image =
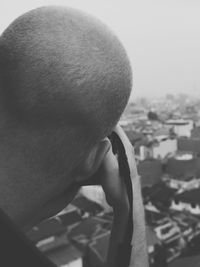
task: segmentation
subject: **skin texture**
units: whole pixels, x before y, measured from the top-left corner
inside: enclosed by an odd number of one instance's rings
[[[75,183],[91,178],[99,176],[108,201],[113,207],[117,218],[123,213],[125,218],[129,208],[126,201],[126,196],[119,175],[115,157],[111,154],[111,145],[107,137],[116,125],[127,103],[132,88],[132,74],[128,58],[123,47],[115,35],[103,24],[93,17],[75,10],[61,7],[43,7],[29,12],[16,19],[5,31],[0,38],[0,166],[0,206],[20,228],[26,230],[42,220],[54,215],[64,208],[74,197],[80,188]],[[115,237],[120,241],[123,237],[123,223],[117,219],[115,230],[120,228],[121,235]],[[117,177],[114,183],[109,179],[113,176]],[[141,237],[141,242],[145,241]]]
[[[1,207],[20,225],[24,227],[31,221],[41,220],[40,210],[44,207],[49,212],[56,202],[62,203],[61,198],[71,197],[71,188],[66,196],[67,189],[75,180],[86,177],[96,170],[100,158],[104,155],[108,145],[101,141],[108,135],[116,124],[127,103],[131,89],[131,68],[125,50],[117,38],[106,26],[96,19],[77,10],[60,7],[43,7],[29,12],[16,19],[5,31],[0,38],[0,133],[1,137],[0,150],[0,167],[1,171],[0,188]]]

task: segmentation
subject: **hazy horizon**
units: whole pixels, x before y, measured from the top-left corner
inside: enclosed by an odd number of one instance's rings
[[[200,67],[200,11],[200,2],[196,0],[178,0],[174,1],[170,0],[166,1],[154,0],[150,1],[146,0],[126,0],[122,1],[106,0],[99,1],[85,0],[84,1],[78,0],[31,0],[25,1],[21,0],[15,1],[8,0],[1,4],[0,15],[0,33],[17,17],[27,11],[34,8],[45,5],[65,5],[81,9],[98,17],[112,28],[122,41],[128,52],[133,68],[133,96],[161,96],[170,93],[185,93],[200,96],[200,77],[199,73]]]

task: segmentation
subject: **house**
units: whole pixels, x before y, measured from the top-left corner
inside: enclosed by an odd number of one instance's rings
[[[56,264],[57,267],[83,267],[83,256],[82,252],[75,247],[70,244],[63,246],[53,250],[46,252],[45,254],[52,262]]]
[[[180,155],[180,154],[173,158],[169,158],[164,167],[164,172],[168,174],[172,177],[176,179],[180,179],[182,180],[189,177],[200,177],[200,158],[198,157],[193,157],[193,155],[191,154],[184,154]]]
[[[175,119],[173,120],[168,120],[165,122],[165,126],[168,126],[169,128],[173,128],[174,133],[179,137],[183,136],[188,137],[192,136],[191,135],[191,132],[194,127],[194,124],[192,120]]]
[[[170,208],[176,210],[181,211],[186,210],[195,215],[200,215],[200,188],[197,189],[189,190],[175,196]]]
[[[199,188],[200,186],[200,180],[193,176],[184,176],[176,178],[172,178],[172,177],[168,175],[164,175],[163,178],[162,178],[169,187],[172,188],[176,189],[180,191],[193,190],[191,189]]]
[[[89,261],[91,265],[91,266],[100,267],[104,267],[106,262],[108,249],[109,245],[110,235],[110,231],[106,231],[108,232],[103,233],[100,235],[96,236],[90,244],[89,247]]]
[[[192,255],[194,256],[181,257],[175,260],[168,265],[168,267],[199,267],[200,265],[200,255]]]
[[[137,167],[138,169],[138,173],[141,177],[141,183],[142,187],[146,186],[150,186],[154,184],[158,183],[161,181],[162,173],[163,175],[162,169],[162,165],[160,161],[159,160],[151,159],[147,159],[143,161],[140,161]]]
[[[94,236],[95,236],[99,233],[106,232],[107,230],[103,228],[102,223],[102,221],[97,218],[89,218],[85,219],[78,225],[71,230],[68,236],[70,240],[75,240],[81,239],[83,242],[83,239],[88,242],[90,242],[92,241]],[[79,238],[80,236],[80,239]]]
[[[63,226],[59,220],[55,218],[51,218],[51,219],[46,220],[34,227],[26,234],[29,239],[42,251],[47,251],[51,249],[59,247],[68,243],[66,235],[66,228]]]
[[[79,195],[81,196],[76,197],[71,203],[75,206],[80,214],[84,217],[94,216],[95,215],[102,212],[103,210],[102,206],[99,204],[95,202],[90,200],[84,196],[83,195]]]
[[[154,228],[154,230],[158,238],[161,242],[165,251],[164,260],[168,263],[174,259],[180,256],[182,252],[184,246],[182,245],[183,241],[185,245],[185,243],[181,235],[181,232],[179,227],[175,221],[168,219],[166,222]]]
[[[107,230],[111,230],[112,228],[113,216],[113,212],[109,212],[111,213],[105,213],[102,215],[96,215],[98,216],[92,218],[96,219],[100,223],[103,229]]]
[[[197,140],[197,138],[193,138],[191,137],[189,138],[178,138],[178,150],[184,152],[192,152],[198,155],[200,152],[200,136]]]
[[[168,187],[163,183],[162,182],[149,187],[147,187],[142,190],[142,191],[144,202],[147,205],[151,204],[159,210],[167,210],[171,205],[172,199],[173,199],[176,192],[176,190]]]
[[[155,130],[154,135],[154,137],[159,136],[164,136],[162,135],[169,136],[170,132],[169,127],[163,126],[162,124],[162,126]]]
[[[198,139],[200,139],[200,126],[197,126],[199,127],[194,127],[196,128],[192,129],[191,134],[191,138]]]
[[[167,157],[175,155],[177,151],[177,139],[173,138],[170,138],[170,137],[166,135],[161,135],[163,136],[155,136],[148,144],[140,146],[140,153],[139,151],[140,156],[140,160],[142,160],[150,158],[159,159],[161,160],[166,158]]]
[[[110,232],[105,232],[100,235],[96,236],[93,241],[89,246],[90,250],[89,254],[91,267],[92,266],[99,267],[104,267],[106,261],[109,243],[110,237]],[[154,262],[154,256],[157,252],[157,246],[161,246],[161,244],[155,233],[151,227],[147,226],[146,227],[146,232],[147,244],[149,259],[149,260],[152,265]]]
[[[171,219],[176,222],[180,229],[182,237],[184,238],[185,242],[183,245],[183,248],[191,241],[194,236],[195,230],[195,229],[197,225],[193,220],[189,218],[188,214],[182,213],[183,212],[178,212],[174,211],[176,212],[171,213]]]
[[[154,264],[155,260],[154,255],[155,257],[156,251],[156,247],[161,245],[161,243],[157,237],[155,232],[154,231],[150,226],[146,226],[146,235],[147,245],[149,260],[150,266]]]
[[[193,216],[190,212],[183,210],[184,211],[170,210],[169,212],[171,219],[177,221],[177,223],[183,223],[188,225],[188,229],[191,228],[192,228],[192,233],[190,233],[188,237],[188,241],[190,241],[195,237],[196,237],[200,236],[200,222],[198,217],[194,215]],[[178,217],[178,221],[177,219]]]
[[[82,221],[82,217],[81,216],[78,212],[77,208],[75,206],[73,209],[69,210],[64,210],[56,216],[61,222],[64,227],[67,227],[67,230],[70,231],[70,229],[74,227]]]
[[[145,220],[147,224],[148,225],[152,227],[155,227],[164,223],[165,223],[167,218],[166,215],[155,209],[153,210],[154,209],[149,209],[149,207],[147,206],[145,206]]]
[[[142,133],[131,130],[126,130],[125,132],[133,146],[137,143],[143,142],[143,141],[145,138],[143,134]]]
[[[155,231],[157,236],[159,240],[165,243],[171,243],[171,241],[176,240],[174,239],[180,238],[180,228],[177,226],[178,225],[171,220],[169,218],[167,222],[166,220],[166,223],[160,225],[154,228],[154,232]]]
[[[167,157],[169,155],[174,155],[177,151],[177,139],[173,139],[168,137],[170,136],[163,135],[161,136],[159,136],[155,137],[156,142],[152,145],[152,157],[156,159],[163,159]]]
[[[102,266],[103,262],[105,258],[105,249],[107,245],[108,241],[108,235],[111,231],[107,229],[104,224],[105,222],[106,221],[97,217],[95,218],[91,218],[91,217],[84,220],[77,226],[73,228],[70,232],[68,236],[70,240],[74,245],[76,247],[80,250],[81,250],[84,255],[84,261],[86,265],[84,266],[96,266],[90,263],[94,263],[100,266]],[[103,248],[101,244],[105,244],[103,246]]]

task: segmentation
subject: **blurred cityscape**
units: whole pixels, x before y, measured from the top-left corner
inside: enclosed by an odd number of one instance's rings
[[[162,98],[156,99],[137,98],[134,102],[130,103],[124,113],[120,122],[135,149],[136,160],[139,174],[141,179],[143,199],[145,208],[146,222],[146,233],[150,267],[198,267],[200,260],[200,135],[200,99],[183,94],[174,96],[169,94]],[[40,250],[59,267],[104,267],[105,263],[113,217],[112,209],[107,205],[103,191],[99,186],[89,186],[81,189],[78,195],[68,207],[55,217],[45,221],[26,234]]]

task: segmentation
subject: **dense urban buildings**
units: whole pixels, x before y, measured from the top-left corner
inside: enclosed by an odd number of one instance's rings
[[[127,107],[120,122],[135,149],[135,154],[138,170],[141,180],[146,219],[146,233],[150,267],[170,267],[199,266],[200,254],[200,129],[200,100],[184,95],[175,96],[168,95],[161,99],[148,100],[144,98],[138,99]],[[112,210],[106,202],[102,188],[98,186],[82,188],[79,194],[69,206],[54,218],[48,220],[33,228],[27,235],[38,248],[59,267],[103,267],[105,263],[113,217]]]

